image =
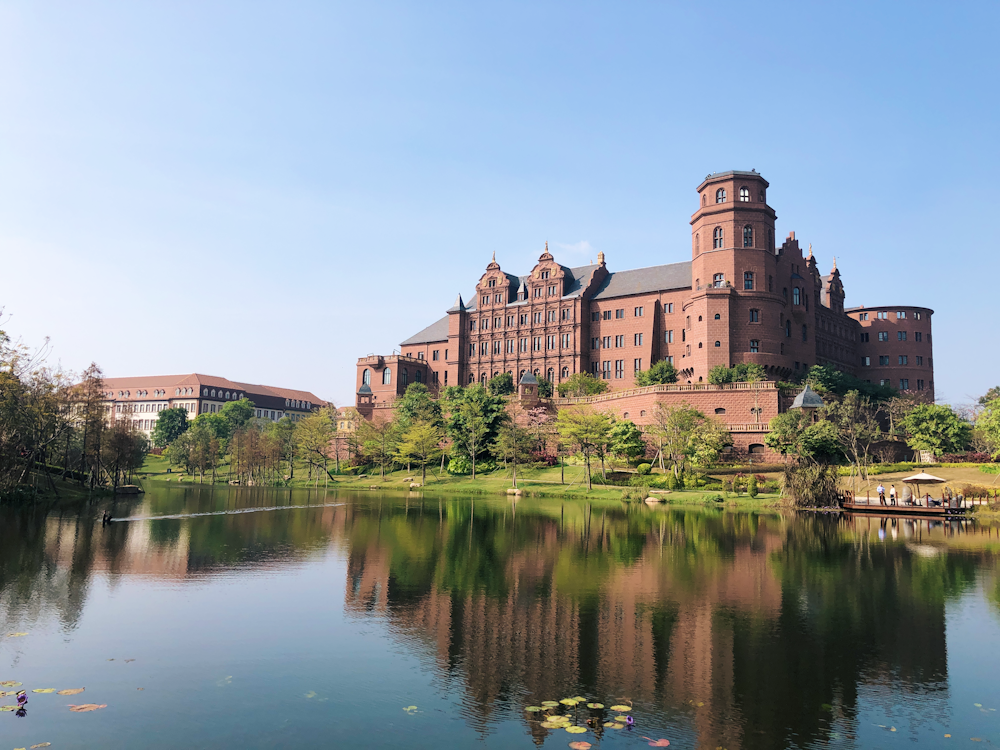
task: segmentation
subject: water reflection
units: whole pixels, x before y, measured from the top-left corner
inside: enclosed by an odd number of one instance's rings
[[[355,620],[387,622],[396,644],[431,655],[441,690],[460,698],[468,721],[483,733],[501,719],[521,721],[539,744],[550,732],[524,720],[523,706],[575,694],[635,701],[637,708],[693,747],[760,748],[813,745],[855,737],[864,699],[909,706],[915,723],[947,721],[949,684],[946,639],[946,604],[987,578],[987,594],[1000,601],[995,569],[1000,543],[996,529],[967,523],[747,513],[571,503],[550,500],[454,499],[192,488],[158,491],[113,511],[116,518],[152,516],[102,527],[97,506],[78,512],[0,508],[0,627],[13,630],[51,614],[70,632],[84,609],[92,576],[144,576],[183,583],[225,573],[302,564],[332,550],[346,558],[344,608]],[[303,611],[308,609],[310,592],[302,591]]]

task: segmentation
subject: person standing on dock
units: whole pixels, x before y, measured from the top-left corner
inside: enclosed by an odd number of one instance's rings
[[[885,488],[880,482],[877,488],[877,492],[879,499],[881,505],[886,505]]]
[[[896,489],[894,485],[890,485],[889,496],[890,503],[893,507],[897,505],[897,493]]]

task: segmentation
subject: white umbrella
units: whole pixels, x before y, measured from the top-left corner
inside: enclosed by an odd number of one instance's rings
[[[915,484],[917,488],[915,493],[915,497],[919,498],[920,494],[919,489],[919,484],[937,484],[944,483],[948,480],[923,472],[902,479],[901,482],[908,484]]]

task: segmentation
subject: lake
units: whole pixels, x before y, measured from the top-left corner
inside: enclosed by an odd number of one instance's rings
[[[566,748],[573,741],[604,748],[647,747],[651,740],[668,739],[671,748],[939,747],[1000,742],[1000,539],[997,527],[966,522],[888,521],[801,513],[759,513],[544,499],[468,498],[322,491],[159,486],[135,500],[104,501],[81,508],[0,507],[0,681],[23,682],[0,690],[29,690],[25,716],[0,712],[0,750],[50,742],[52,748],[443,748]],[[559,705],[562,721],[528,708],[579,696],[606,708]],[[92,712],[72,713],[68,705],[106,705]],[[111,509],[116,521],[102,528],[103,509]],[[81,689],[75,696],[29,691]]]

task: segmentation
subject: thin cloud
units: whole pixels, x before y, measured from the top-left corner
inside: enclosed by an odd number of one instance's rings
[[[586,258],[593,260],[596,256],[596,250],[589,241],[584,240],[574,243],[560,243],[556,242],[552,243],[553,249],[558,250],[558,255],[569,256],[575,258]]]

